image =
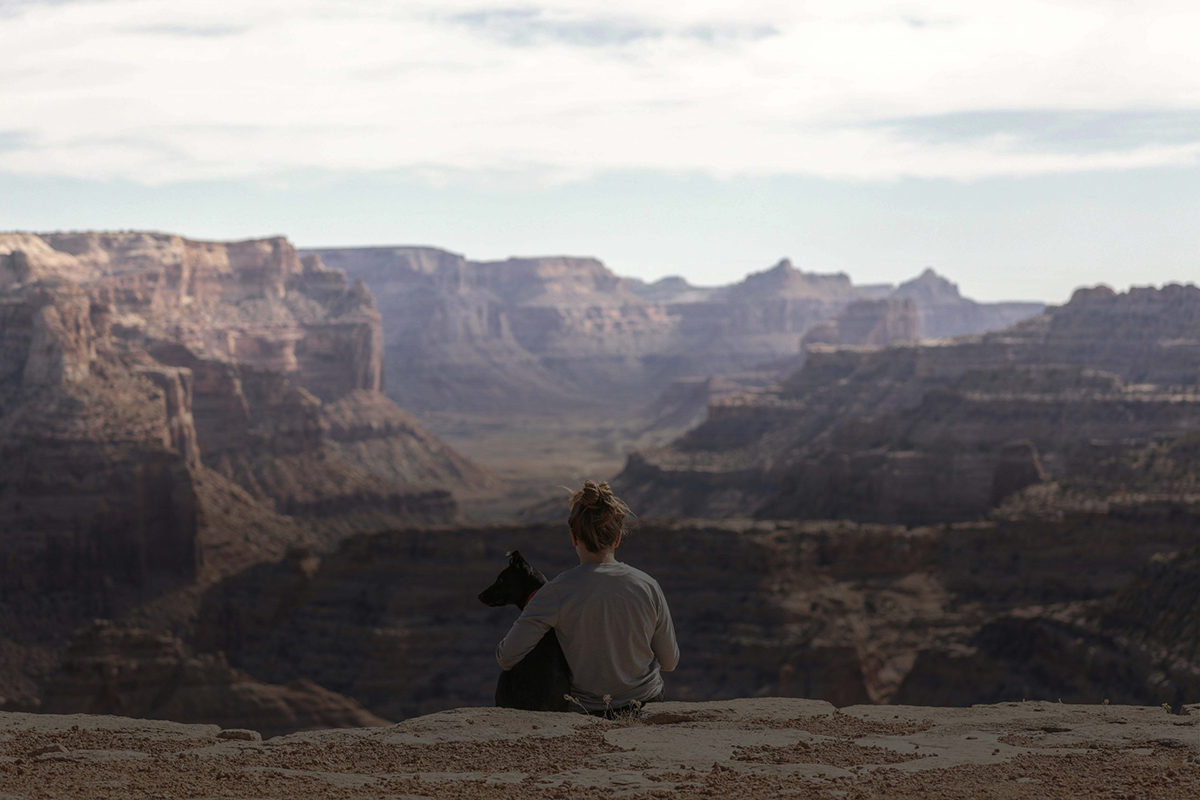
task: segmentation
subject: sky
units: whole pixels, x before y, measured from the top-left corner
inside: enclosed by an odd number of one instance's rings
[[[1146,0],[835,2],[744,2],[384,0],[0,0],[0,230],[153,229],[218,240],[284,233],[300,246],[429,244],[481,259],[544,254],[597,255],[619,273],[650,279],[679,273],[700,284],[727,283],[788,257],[804,271],[846,272],[861,283],[899,282],[932,265],[978,299],[1037,299],[1063,303],[1079,285],[1194,282],[1200,271],[1200,4]]]

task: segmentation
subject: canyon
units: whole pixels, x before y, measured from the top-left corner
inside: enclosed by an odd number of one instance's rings
[[[448,488],[482,484],[487,476],[383,396],[382,320],[367,289],[312,257],[303,258],[282,238],[230,243],[198,242],[158,233],[4,235],[0,240],[0,445],[4,457],[0,496],[9,579],[43,586],[80,585],[91,567],[127,583],[160,569],[191,578],[254,560],[254,554],[229,552],[235,537],[271,556],[297,537],[280,529],[338,530],[343,515],[377,514],[382,522],[447,521],[456,513]],[[244,536],[243,525],[257,527],[258,536]],[[297,527],[290,518],[303,518],[313,523]]]
[[[847,276],[808,274],[785,262],[725,288],[619,278],[596,259],[546,258],[477,262],[429,247],[298,251],[284,238],[221,243],[133,232],[0,236],[0,708],[10,711],[113,713],[277,734],[317,728],[379,725],[492,701],[497,669],[491,653],[515,614],[476,601],[515,548],[550,576],[571,566],[560,484],[623,470],[613,483],[638,516],[619,556],[657,577],[671,602],[685,659],[668,680],[669,699],[695,703],[764,697],[805,698],[835,705],[955,706],[1028,700],[1185,706],[1200,695],[1199,606],[1200,289],[1081,290],[1063,307],[975,304],[931,270],[900,286],[855,286]]]
[[[619,473],[627,452],[660,446],[703,420],[709,401],[728,393],[771,385],[803,365],[806,341],[842,344],[882,344],[998,329],[1042,311],[1042,303],[977,303],[961,296],[957,286],[930,270],[901,285],[857,285],[844,273],[825,274],[799,269],[787,259],[731,285],[698,288],[679,276],[648,282],[619,276],[595,258],[549,257],[479,261],[432,247],[365,247],[304,250],[370,287],[382,312],[388,395],[416,415],[440,437],[472,456],[506,481],[510,489],[505,505],[465,498],[464,511],[474,521],[526,519],[544,514],[537,508],[556,499],[555,485]]]
[[[807,698],[841,708],[864,704],[911,708],[1048,700],[1056,703],[1164,706],[1177,713],[1200,694],[1200,620],[1196,600],[1200,579],[1200,508],[1169,507],[1145,498],[1125,507],[917,527],[843,521],[642,520],[622,544],[621,559],[655,575],[669,598],[684,657],[667,679],[668,699],[696,703],[743,698]],[[276,562],[262,562],[189,594],[164,595],[160,600],[175,611],[164,618],[153,603],[111,614],[117,621],[87,623],[74,635],[32,699],[7,704],[9,710],[104,713],[247,728],[269,735],[313,728],[371,725],[466,707],[491,706],[498,670],[491,652],[516,615],[515,608],[485,608],[475,597],[507,562],[506,553],[515,547],[550,576],[573,565],[560,523],[474,527],[433,526],[351,535],[324,553],[301,545]],[[177,613],[183,599],[189,603],[186,619]]]
[[[107,617],[176,588],[201,586],[259,562],[276,560],[300,543],[327,544],[351,531],[456,519],[454,490],[487,484],[490,475],[441,441],[383,394],[382,322],[369,290],[312,257],[303,257],[282,237],[241,242],[199,242],[163,233],[0,234],[0,596],[0,648],[7,652],[3,696],[30,698],[32,676],[45,676],[70,632],[97,611]]]
[[[1167,502],[1189,502],[1196,489],[1193,453],[1200,416],[1200,289],[1190,285],[1116,293],[1106,288],[1079,290],[1069,303],[1000,331],[939,341],[851,347],[811,344],[803,367],[774,384],[724,396],[710,401],[705,421],[667,445],[632,454],[615,483],[642,512],[653,516],[757,516],[765,518],[836,518],[917,524],[977,519],[992,513],[1020,514],[1032,506],[1051,514],[1074,507],[1102,507],[1132,494],[1151,494]]]
[[[618,276],[594,258],[512,258],[502,261],[476,261],[436,248],[396,247],[388,248],[326,248],[307,251],[369,286],[383,314],[390,394],[401,406],[419,413],[434,411],[491,415],[604,413],[633,417],[676,379],[734,373],[802,355],[801,340],[812,328],[835,317],[855,300],[911,299],[917,311],[916,329],[903,332],[914,339],[973,333],[1003,327],[1043,310],[1038,303],[979,304],[960,296],[956,286],[930,270],[902,286],[854,285],[847,275],[804,272],[787,260],[726,287],[697,287],[676,276],[651,283]]]

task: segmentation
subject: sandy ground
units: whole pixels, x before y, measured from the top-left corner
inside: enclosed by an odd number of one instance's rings
[[[392,727],[300,733],[263,742],[223,738],[219,727],[101,717],[0,714],[0,798],[386,798],[761,798],[1200,798],[1200,705],[1186,707],[1182,716],[1157,708],[1018,703],[964,709],[860,705],[838,711],[821,701],[767,698],[707,703],[663,703],[637,718],[612,722],[577,715],[521,712],[498,709],[460,709],[409,720]]]

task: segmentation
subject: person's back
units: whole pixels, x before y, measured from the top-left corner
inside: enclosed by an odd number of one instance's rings
[[[587,483],[572,499],[570,522],[573,542],[582,563],[551,580],[529,599],[521,616],[497,649],[497,659],[503,669],[512,669],[540,640],[548,628],[554,628],[572,672],[572,695],[587,711],[604,711],[660,699],[663,691],[661,672],[674,670],[680,657],[667,602],[657,582],[644,572],[616,561],[613,552],[621,541],[627,509],[605,484]]]

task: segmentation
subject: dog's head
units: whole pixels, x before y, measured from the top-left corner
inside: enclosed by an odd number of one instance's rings
[[[509,564],[498,576],[494,583],[477,596],[482,603],[492,607],[499,607],[512,604],[523,607],[529,595],[547,582],[544,575],[530,565],[516,550],[508,552]]]

